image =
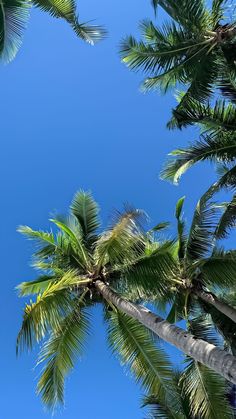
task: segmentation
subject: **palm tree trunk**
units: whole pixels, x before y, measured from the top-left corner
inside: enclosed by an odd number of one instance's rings
[[[201,290],[195,290],[194,288],[193,293],[205,302],[212,305],[219,311],[225,315],[229,318],[234,322],[236,323],[236,309],[221,301],[212,293]]]
[[[171,344],[196,360],[217,372],[231,382],[236,384],[236,357],[219,348],[200,339],[196,339],[194,336],[182,329],[176,326],[171,324],[162,318],[153,313],[145,307],[129,302],[110,289],[104,282],[97,280],[95,283],[96,288],[103,297],[106,300],[114,305],[129,316],[138,320],[142,324],[152,331],[165,341]]]

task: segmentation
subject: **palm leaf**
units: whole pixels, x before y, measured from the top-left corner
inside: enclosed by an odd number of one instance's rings
[[[201,265],[201,271],[203,278],[203,282],[208,286],[213,286],[211,285],[217,286],[222,288],[229,287],[235,287],[236,278],[236,256],[234,252],[219,250],[216,249],[213,254],[209,259],[202,260]]]
[[[225,205],[225,209],[220,219],[215,232],[215,237],[218,239],[222,239],[228,237],[230,230],[236,226],[236,195],[234,195],[231,201]]]
[[[8,0],[6,3],[2,0],[0,2],[0,58],[7,62],[11,61],[15,56],[20,46],[21,46],[23,33],[29,16],[30,3],[26,0]]]
[[[16,288],[19,292],[19,296],[23,297],[32,294],[38,294],[43,292],[49,286],[51,282],[56,281],[58,278],[55,276],[45,275],[39,276],[36,280],[27,282],[23,282],[16,287]]]
[[[144,217],[144,212],[140,210],[131,208],[127,208],[124,213],[118,213],[115,221],[107,231],[101,235],[98,241],[97,241],[95,258],[97,259],[97,270],[99,270],[103,264],[109,263],[112,264],[120,264],[124,265],[127,260],[129,263],[137,258],[141,251],[143,246],[143,239],[141,234],[140,236],[140,223]]]
[[[75,32],[77,36],[78,36],[85,41],[93,45],[96,42],[104,38],[106,31],[103,27],[95,25],[91,25],[84,23],[80,23],[77,16],[76,11],[76,4],[74,0],[33,0],[33,4],[37,7],[44,11],[48,12],[51,16],[64,19],[71,25]]]
[[[176,263],[170,252],[171,243],[169,243],[170,247],[166,246],[165,243],[149,255],[141,257],[123,272],[123,275],[127,282],[127,286],[131,288],[140,290],[140,293],[146,295],[155,293],[158,298],[163,297],[169,291],[170,285],[176,285],[171,281],[175,279]]]
[[[173,111],[173,117],[168,124],[169,128],[181,128],[197,123],[205,130],[215,133],[222,130],[233,131],[236,129],[236,125],[235,121],[236,117],[236,107],[232,104],[225,101],[219,100],[216,101],[214,107],[210,107],[210,102],[204,104],[195,100],[191,99],[184,106]]]
[[[144,389],[160,396],[160,398],[169,402],[174,401],[173,397],[175,393],[171,385],[172,376],[171,371],[171,366],[167,355],[161,350],[155,346],[150,334],[145,327],[141,325],[135,320],[118,311],[109,312],[108,323],[108,337],[109,345],[113,352],[117,353],[121,363],[131,370],[132,374],[137,382],[141,384]]]
[[[179,179],[186,171],[188,169],[198,162],[206,160],[216,162],[222,161],[225,162],[232,162],[236,157],[236,143],[234,135],[225,132],[217,135],[209,135],[207,134],[201,135],[200,140],[196,141],[187,148],[175,150],[169,154],[173,157],[167,162],[161,174],[162,179],[170,180],[175,183],[178,183]]]
[[[192,417],[198,417],[204,419],[222,419],[222,412],[225,419],[232,418],[232,411],[226,399],[226,395],[228,390],[228,386],[223,378],[207,367],[193,360],[189,360],[187,368],[184,371],[182,377],[182,392],[190,399],[191,413]],[[222,411],[222,405],[224,410]]]
[[[37,297],[36,301],[26,305],[24,312],[24,316],[22,326],[17,339],[17,348],[22,348],[27,347],[31,350],[34,339],[38,342],[43,339],[50,328],[58,328],[60,324],[61,319],[71,307],[73,294],[71,290],[77,291],[79,286],[83,290],[88,281],[79,278],[76,272],[72,271],[68,271],[57,282],[50,282],[49,286],[40,294]]]
[[[64,403],[64,384],[65,378],[74,365],[75,358],[82,355],[84,351],[84,343],[89,332],[89,324],[87,312],[83,308],[81,309],[81,303],[77,302],[74,309],[65,317],[58,328],[52,332],[48,340],[43,346],[39,355],[39,363],[45,364],[40,378],[38,383],[37,390],[39,394],[41,394],[43,402],[50,408],[55,408],[58,402]]]
[[[72,214],[76,217],[81,227],[82,231],[82,236],[85,244],[89,244],[93,238],[100,224],[98,216],[99,210],[97,203],[94,200],[89,192],[80,191],[75,194],[72,202],[71,207]]]

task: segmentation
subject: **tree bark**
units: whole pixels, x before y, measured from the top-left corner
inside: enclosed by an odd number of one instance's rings
[[[194,294],[207,303],[212,305],[219,311],[225,315],[229,318],[234,322],[236,323],[236,309],[221,301],[212,293],[201,290],[195,290],[194,288],[193,292]]]
[[[191,357],[217,372],[231,382],[236,384],[236,357],[201,339],[197,339],[192,335],[184,330],[176,326],[171,324],[162,318],[153,313],[145,307],[129,302],[110,289],[107,285],[98,279],[95,283],[97,289],[104,299],[113,304],[119,309],[129,316],[137,320],[164,340],[182,351]]]

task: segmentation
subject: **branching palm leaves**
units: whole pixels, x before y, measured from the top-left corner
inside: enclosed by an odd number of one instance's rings
[[[74,365],[77,356],[81,356],[85,342],[90,332],[91,319],[89,313],[89,307],[97,303],[103,304],[108,330],[109,344],[135,376],[137,381],[148,391],[153,393],[160,392],[165,400],[171,398],[171,363],[162,350],[157,348],[150,332],[137,321],[118,311],[113,304],[109,304],[102,297],[94,286],[94,281],[98,278],[123,293],[127,286],[127,280],[124,273],[145,256],[145,239],[140,224],[144,215],[142,211],[129,208],[123,213],[117,213],[115,222],[104,232],[100,232],[98,213],[98,207],[89,193],[81,192],[76,194],[71,206],[71,214],[69,219],[63,222],[61,218],[52,220],[58,229],[58,233],[51,232],[35,231],[28,227],[20,227],[19,231],[35,242],[38,247],[33,260],[35,266],[44,273],[35,281],[21,283],[18,288],[20,295],[24,296],[35,294],[36,299],[25,306],[22,326],[17,339],[17,351],[26,348],[31,349],[35,343],[43,341],[38,362],[43,368],[38,384],[38,390],[45,404],[52,408],[64,399],[64,379]],[[169,268],[164,261],[164,248],[160,248],[160,255],[163,266],[162,279]],[[158,260],[158,249],[155,250],[155,260]],[[134,290],[136,298],[138,290]]]
[[[122,61],[133,70],[142,70],[147,76],[142,85],[142,90],[160,89],[164,92],[173,87],[187,86],[187,90],[182,96],[176,110],[178,112],[187,106],[191,100],[204,101],[212,94],[215,87],[219,87],[227,98],[235,98],[235,88],[236,72],[234,51],[235,47],[236,31],[235,22],[224,21],[224,2],[213,0],[211,10],[206,6],[206,2],[195,0],[183,0],[176,2],[169,0],[154,1],[154,6],[160,5],[168,14],[171,18],[170,22],[164,24],[160,27],[155,26],[150,20],[140,23],[143,41],[138,41],[132,37],[125,38],[121,46]]]
[[[76,4],[74,0],[31,0],[9,0],[5,1],[1,0],[0,5],[0,58],[7,62],[11,61],[15,56],[22,42],[22,37],[28,21],[30,9],[32,5],[37,7],[44,11],[48,12],[52,17],[63,19],[70,25],[78,37],[92,45],[101,39],[107,34],[103,27],[80,22],[80,20],[76,11]]]

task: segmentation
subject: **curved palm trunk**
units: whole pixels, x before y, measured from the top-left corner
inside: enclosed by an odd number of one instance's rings
[[[103,297],[129,316],[138,320],[142,324],[151,330],[161,338],[174,346],[201,363],[214,370],[232,383],[236,384],[236,357],[200,339],[196,339],[193,335],[176,326],[171,324],[162,318],[156,315],[146,308],[132,303],[126,300],[117,294],[101,281],[97,280],[95,283],[96,288]]]
[[[212,305],[219,311],[225,315],[229,318],[234,322],[236,323],[236,309],[221,301],[212,293],[210,292],[206,292],[202,290],[193,290],[193,293],[205,302]]]

